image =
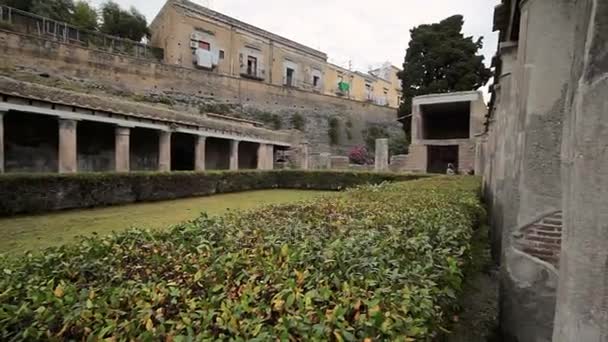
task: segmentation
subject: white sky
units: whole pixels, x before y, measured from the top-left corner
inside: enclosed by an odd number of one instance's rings
[[[500,2],[496,0],[252,0],[193,0],[197,3],[210,6],[212,9],[327,53],[331,62],[347,67],[350,59],[354,68],[364,71],[385,61],[389,61],[396,66],[401,67],[409,39],[409,29],[420,24],[437,22],[451,15],[462,14],[465,20],[464,32],[467,36],[484,37],[484,47],[483,52],[486,57],[486,65],[490,63],[497,46],[497,35],[491,31],[494,6]],[[166,0],[114,0],[124,7],[134,6],[147,17],[149,22],[153,19]],[[105,0],[89,0],[96,6]]]

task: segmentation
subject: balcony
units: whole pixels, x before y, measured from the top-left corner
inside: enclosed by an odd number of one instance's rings
[[[266,80],[265,79],[265,70],[258,70],[249,68],[246,66],[241,66],[240,71],[240,76],[244,78],[260,81]]]

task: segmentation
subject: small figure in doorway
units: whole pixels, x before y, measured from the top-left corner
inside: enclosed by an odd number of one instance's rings
[[[456,173],[454,166],[452,163],[448,163],[447,169],[446,172],[447,175],[455,175]]]

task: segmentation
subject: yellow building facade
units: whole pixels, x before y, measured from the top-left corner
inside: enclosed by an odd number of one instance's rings
[[[397,76],[398,68],[388,65],[368,73],[354,72],[327,62],[327,54],[235,19],[186,0],[168,0],[150,26],[151,34],[150,45],[164,49],[165,63],[189,68],[206,70],[232,77],[246,78],[273,85],[287,87],[355,100],[368,102],[383,106],[398,107],[400,100],[400,84]]]

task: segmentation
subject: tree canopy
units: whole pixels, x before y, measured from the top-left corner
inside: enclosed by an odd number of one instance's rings
[[[113,35],[137,41],[140,41],[144,36],[148,36],[149,32],[147,22],[145,16],[138,11],[133,7],[128,11],[124,10],[116,3],[112,1],[109,1],[102,4],[101,8],[102,24],[100,30],[106,34]]]
[[[0,0],[0,5],[5,5],[59,21],[66,22],[83,29],[90,30],[98,30],[104,33],[136,41],[140,41],[144,37],[149,35],[148,24],[145,16],[132,6],[129,10],[122,9],[117,3],[110,0],[102,4],[100,8],[101,14],[101,19],[96,9],[85,0],[79,0],[75,2],[72,0]]]
[[[71,24],[77,27],[88,30],[97,30],[98,26],[98,15],[95,8],[88,3],[84,1],[77,1],[74,6],[74,12],[71,19]]]
[[[483,46],[483,37],[479,37],[475,42],[472,37],[465,37],[462,32],[464,21],[462,15],[454,15],[438,23],[421,25],[410,30],[411,38],[406,54],[403,69],[399,74],[402,83],[403,99],[398,115],[403,116],[411,113],[412,99],[417,96],[426,94],[476,90],[486,84],[492,75],[491,70],[484,65],[484,56],[476,54]],[[409,135],[410,121],[406,120],[403,127]]]

